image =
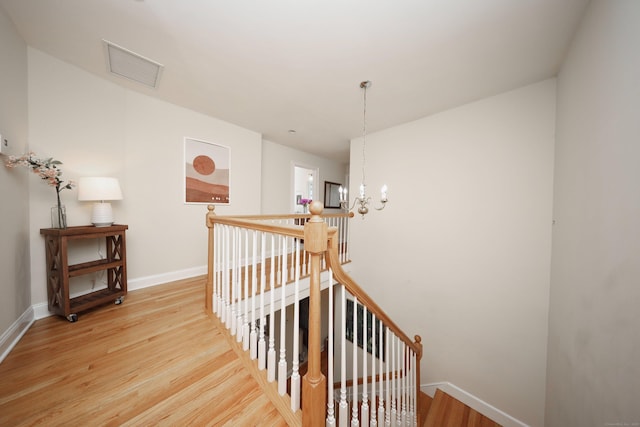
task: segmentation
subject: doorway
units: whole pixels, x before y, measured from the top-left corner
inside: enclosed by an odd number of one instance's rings
[[[294,213],[304,213],[305,209],[304,200],[320,200],[320,195],[318,192],[318,169],[306,165],[296,164],[294,162],[292,173],[293,177],[292,192],[292,204]]]

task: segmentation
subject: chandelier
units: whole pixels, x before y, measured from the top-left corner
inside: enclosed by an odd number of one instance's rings
[[[365,166],[366,168],[366,98],[367,90],[371,85],[371,81],[362,81],[359,86],[363,89],[363,132],[362,155],[362,180],[359,189],[359,194],[355,199],[350,209],[348,204],[347,188],[339,187],[340,204],[341,208],[347,210],[352,211],[357,206],[357,212],[362,215],[362,220],[369,211],[369,205],[371,201],[371,197],[366,195]],[[387,195],[387,186],[383,185],[381,189],[380,206],[378,207],[372,206],[377,210],[383,210],[388,200]]]

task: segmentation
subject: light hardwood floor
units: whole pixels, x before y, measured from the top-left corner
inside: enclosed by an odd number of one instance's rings
[[[80,314],[78,322],[70,323],[60,317],[50,317],[36,322],[0,366],[0,426],[46,425],[111,426],[121,425],[222,426],[287,426],[286,422],[239,359],[227,338],[221,333],[219,323],[204,313],[204,278],[197,278],[130,292],[121,306],[108,305]]]

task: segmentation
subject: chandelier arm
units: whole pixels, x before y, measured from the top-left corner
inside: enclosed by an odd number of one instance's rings
[[[381,200],[381,207],[375,207],[374,205],[374,209],[378,210],[379,211],[383,210],[386,206],[386,204],[388,200]]]
[[[354,207],[355,209],[356,204],[365,205],[365,206],[369,204],[371,198],[367,197],[364,199],[358,196],[354,199],[353,203],[349,209],[348,206],[348,201],[344,201],[340,202],[341,204],[342,209],[346,209],[349,212],[353,211]]]

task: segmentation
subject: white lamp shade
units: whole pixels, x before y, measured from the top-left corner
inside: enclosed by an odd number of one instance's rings
[[[93,207],[91,219],[91,223],[97,227],[103,227],[113,225],[114,219],[111,204],[104,201],[117,200],[122,200],[122,193],[117,179],[108,177],[86,177],[79,179],[78,186],[78,200],[83,201],[98,201]]]
[[[78,200],[83,201],[97,201],[120,200],[122,199],[122,193],[117,179],[109,177],[85,177],[79,179],[78,186]]]

